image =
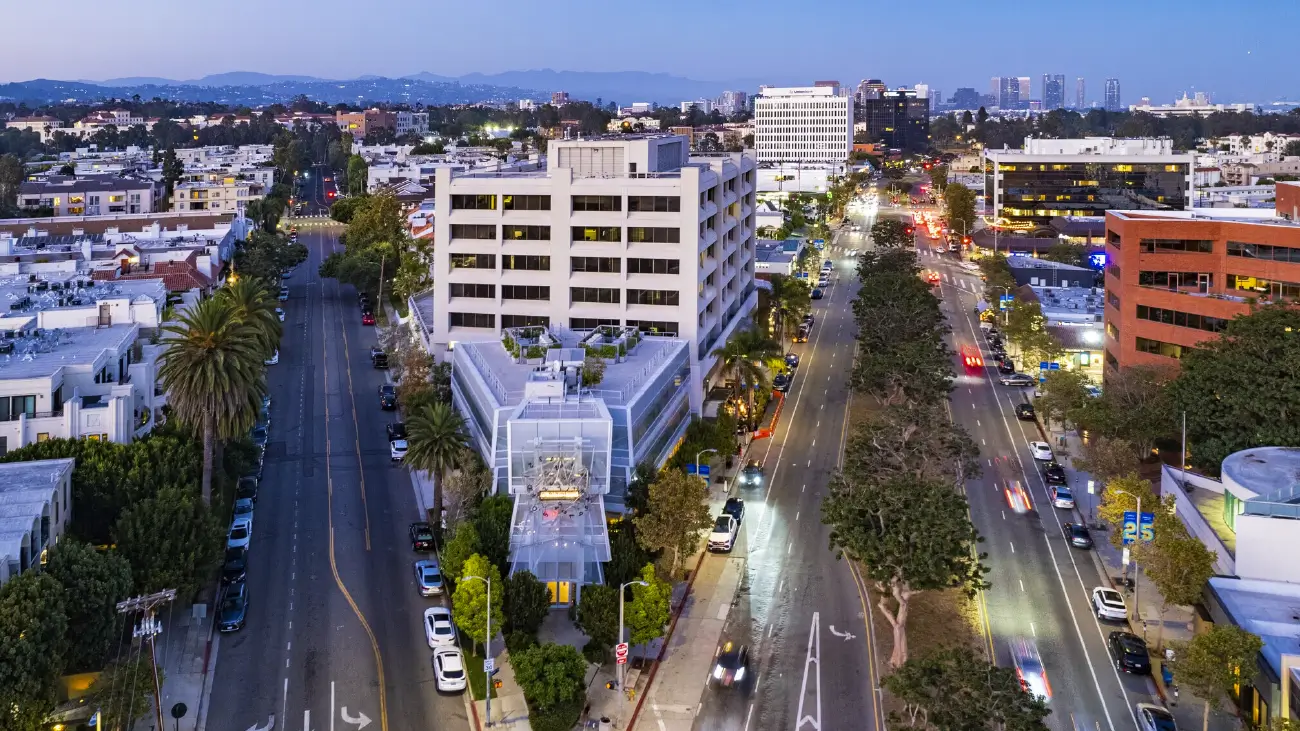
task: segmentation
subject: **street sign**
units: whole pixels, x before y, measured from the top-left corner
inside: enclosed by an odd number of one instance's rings
[[[1042,361],[1039,365],[1039,370],[1060,370],[1060,362],[1052,362]]]
[[[1122,535],[1123,545],[1129,545],[1139,540],[1143,542],[1150,542],[1154,536],[1154,514],[1145,512],[1141,513],[1140,520],[1136,511],[1125,511],[1123,515],[1123,522]]]
[[[1007,309],[1009,305],[1013,300],[1013,297],[1005,294],[999,296],[999,308],[1003,310]]]
[[[1087,485],[1087,494],[1091,495],[1095,493],[1095,480],[1088,480]]]
[[[1126,569],[1130,562],[1130,550],[1127,546],[1122,549],[1122,557],[1121,559],[1123,568],[1124,566]]]
[[[711,469],[709,465],[705,464],[700,464],[698,467],[698,474],[702,477],[709,477]],[[693,462],[687,465],[686,470],[687,474],[697,474],[697,467]]]
[[[1154,536],[1154,513],[1141,513],[1139,524],[1139,539],[1143,542],[1150,542]]]
[[[628,643],[620,643],[616,645],[615,651],[617,664],[622,665],[627,663],[629,647]]]
[[[493,673],[495,669],[494,658],[486,658],[483,662],[483,672],[489,675]]]
[[[1122,532],[1122,544],[1126,546],[1131,544],[1137,539],[1138,529],[1137,513],[1134,511],[1126,511],[1123,513]]]

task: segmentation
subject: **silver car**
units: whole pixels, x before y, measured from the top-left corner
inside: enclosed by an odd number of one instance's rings
[[[425,597],[443,594],[443,579],[438,562],[434,560],[421,560],[414,563],[415,574],[420,595]]]

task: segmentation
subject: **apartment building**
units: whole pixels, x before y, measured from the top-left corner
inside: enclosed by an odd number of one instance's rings
[[[204,168],[235,164],[255,166],[273,162],[274,145],[251,145],[228,145],[208,146],[192,148],[179,148],[175,150],[177,158],[188,169],[192,167]]]
[[[267,187],[257,181],[238,175],[225,175],[215,179],[207,179],[179,183],[175,186],[171,200],[170,210],[174,212],[203,211],[223,213],[242,212],[250,201],[262,199],[266,195]]]
[[[988,205],[1002,228],[1017,230],[1046,229],[1054,216],[1102,216],[1106,210],[1183,210],[1191,207],[1195,154],[1174,152],[1171,140],[1138,138],[1037,139],[1027,136],[1022,150],[988,149],[983,151],[984,191]]]
[[[0,463],[0,587],[9,580],[43,563],[46,552],[55,545],[65,532],[71,517],[71,480],[76,461],[70,458]]]
[[[852,98],[831,86],[807,87],[762,87],[754,102],[754,140],[757,162],[762,163],[819,163],[831,165],[843,165],[851,151],[853,142],[854,111]]]
[[[1107,254],[1105,327],[1107,368],[1115,369],[1135,364],[1175,366],[1185,352],[1219,333],[1234,316],[1248,313],[1252,302],[1300,302],[1300,222],[1280,215],[1295,210],[1300,196],[1293,192],[1291,201],[1279,200],[1276,211],[1249,209],[1201,209],[1175,212],[1109,211],[1106,217]],[[1295,184],[1279,184],[1278,188],[1300,189]]]
[[[5,128],[30,131],[39,134],[42,142],[49,142],[55,131],[63,128],[63,121],[57,118],[48,116],[27,116],[12,118],[5,123]]]
[[[692,369],[692,407],[701,408],[705,382],[717,362],[710,352],[727,337],[755,306],[755,162],[740,153],[690,158],[688,140],[681,135],[618,135],[550,143],[546,171],[460,173],[441,167],[436,177],[434,289],[429,293],[432,329],[427,338],[438,352],[461,342],[491,339],[505,327],[544,326],[557,330],[589,331],[602,326],[631,326],[647,333],[676,336],[689,342]]]
[[[381,128],[385,128],[396,132],[398,125],[397,112],[373,108],[359,112],[336,112],[335,119],[336,123],[341,130],[351,133],[358,140],[363,139]],[[427,129],[427,113],[425,119],[425,125]]]
[[[429,114],[425,112],[399,111],[395,113],[394,123],[395,133],[398,138],[408,134],[426,135],[429,131]]]
[[[19,185],[18,206],[25,209],[53,209],[53,216],[88,216],[149,213],[153,211],[161,191],[160,186],[152,180],[130,177],[104,176],[81,178],[66,176],[53,176],[41,181],[26,181]]]

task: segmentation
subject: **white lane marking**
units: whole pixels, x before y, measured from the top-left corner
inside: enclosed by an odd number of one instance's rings
[[[801,511],[797,511],[796,516],[796,523],[799,519],[801,514]]]
[[[792,545],[793,545],[792,541],[788,544],[787,551],[787,555],[789,555],[792,549]]]
[[[1025,590],[1024,583],[1023,585],[1023,580],[1018,580],[1019,582],[1020,588],[1023,593]]]
[[[751,702],[747,713],[744,727],[745,731],[748,730],[754,707],[754,703]]]
[[[1030,622],[1030,624],[1031,634],[1036,637],[1036,630],[1034,622]]]
[[[1015,554],[1014,543],[1010,542],[1009,542],[1011,553]]]
[[[982,427],[982,425],[979,419],[977,419],[977,427]]]
[[[821,703],[820,690],[821,686],[820,663],[819,613],[814,611],[805,659],[800,698],[796,718],[795,731],[799,731],[806,723],[818,731],[821,729]],[[816,665],[814,680],[816,684],[816,693],[815,716],[805,714],[805,702],[808,689],[809,667],[812,663]]]

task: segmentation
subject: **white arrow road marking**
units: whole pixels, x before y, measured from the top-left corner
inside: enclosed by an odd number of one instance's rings
[[[349,724],[356,725],[358,729],[363,729],[371,723],[371,719],[362,712],[358,712],[356,717],[350,716],[345,705],[340,708],[340,714],[343,721]]]
[[[270,713],[266,726],[259,726],[255,724],[249,727],[248,731],[270,731],[274,728],[275,720],[275,715]]]
[[[812,619],[801,688],[800,700],[796,716],[797,720],[795,731],[801,730],[806,722],[814,729],[821,731],[820,667],[820,640],[818,628],[819,622],[819,613],[815,612]],[[809,665],[816,665],[814,680],[817,694],[815,709],[816,716],[805,715],[804,707],[808,688],[809,672]]]
[[[847,631],[843,632],[839,632],[835,629],[834,625],[829,625],[829,630],[834,636],[842,638],[846,641],[850,640],[855,639],[856,636],[851,633]]]

